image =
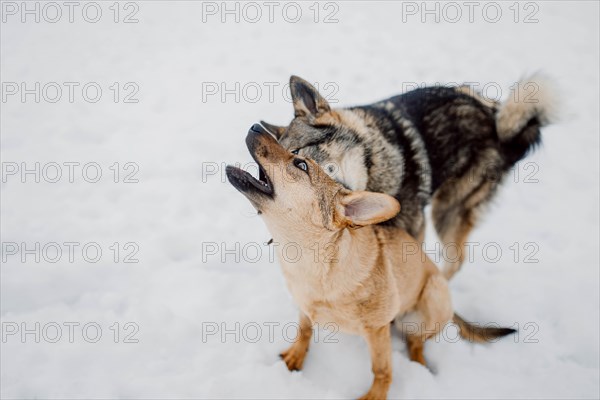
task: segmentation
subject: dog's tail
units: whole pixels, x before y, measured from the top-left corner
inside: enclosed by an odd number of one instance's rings
[[[458,327],[460,336],[471,342],[476,342],[480,343],[489,342],[497,338],[509,335],[518,331],[512,328],[496,327],[482,327],[475,325],[469,323],[457,314],[455,312],[453,316],[453,321]]]
[[[543,76],[537,74],[514,84],[507,100],[500,105],[496,114],[496,126],[497,134],[503,148],[503,152],[509,165],[512,165],[524,157],[531,150],[541,142],[540,128],[549,124],[555,120],[556,100],[551,82]]]

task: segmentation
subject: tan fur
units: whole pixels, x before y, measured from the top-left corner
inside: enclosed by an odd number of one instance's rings
[[[301,311],[299,335],[295,342],[282,356],[290,370],[301,369],[310,339],[310,323],[324,325],[334,323],[341,331],[361,335],[366,339],[371,353],[374,378],[373,385],[364,398],[385,398],[392,378],[391,362],[390,323],[397,317],[409,312],[417,312],[424,323],[427,333],[416,333],[421,341],[438,332],[453,316],[448,287],[435,265],[421,253],[405,252],[404,245],[420,246],[403,230],[372,225],[397,215],[400,208],[394,197],[379,193],[350,192],[320,171],[317,164],[308,159],[311,174],[307,176],[289,161],[295,157],[284,150],[269,135],[262,135],[255,155],[259,164],[272,167],[266,169],[276,191],[276,200],[247,195],[261,212],[276,242],[287,286]],[[297,244],[302,250],[301,258],[291,260],[284,250],[286,244]],[[352,214],[353,207],[360,207],[361,213],[357,216]],[[365,199],[374,205],[373,210],[365,206]],[[317,255],[310,249],[323,249]]]
[[[554,100],[556,97],[553,93],[552,84],[545,77],[536,74],[528,78],[519,81],[511,91],[507,100],[500,108],[496,117],[498,136],[501,140],[506,141],[510,139],[520,131],[528,120],[535,115],[537,115],[542,125],[550,123],[555,116],[557,105]]]
[[[406,340],[409,353],[409,358],[413,361],[417,362],[426,367],[426,363],[423,352],[424,346],[424,340],[419,336],[407,335]]]
[[[300,316],[298,336],[296,338],[293,344],[285,351],[280,354],[280,356],[284,361],[290,371],[301,370],[302,368],[306,353],[308,349],[310,340],[312,336],[312,325],[310,319],[306,317],[302,312]]]
[[[335,110],[329,110],[329,111],[321,113],[314,121],[315,126],[324,125],[329,125],[340,124],[341,122],[341,117],[339,113]]]
[[[453,321],[459,328],[459,332],[462,337],[472,342],[483,343],[493,341],[494,339],[516,332],[511,328],[496,327],[494,326],[483,327],[469,323],[457,314],[455,313],[453,317]]]
[[[333,244],[337,251],[333,254],[334,262],[287,262],[282,254],[280,258],[288,287],[300,309],[312,322],[322,327],[333,322],[342,331],[363,336],[368,343],[372,359],[374,378],[372,387],[364,398],[384,398],[391,381],[391,346],[389,336],[389,323],[405,313],[416,312],[421,319],[414,337],[422,343],[428,338],[439,332],[453,316],[447,284],[435,266],[427,259],[423,264],[423,254],[405,255],[401,243],[419,245],[407,234],[396,230],[370,226],[358,229],[344,229],[340,235],[333,234],[321,236],[317,243],[322,247]],[[285,233],[270,229],[276,241],[281,240],[285,243]],[[424,359],[411,356],[412,360],[423,363]],[[299,363],[288,363],[288,367],[297,368]],[[296,348],[307,349],[307,345],[299,344]]]
[[[255,190],[241,190],[260,212],[273,236],[287,286],[300,310],[300,331],[294,344],[281,355],[290,370],[301,369],[309,345],[311,323],[322,327],[334,323],[340,331],[361,335],[367,342],[371,356],[374,378],[371,388],[362,399],[380,399],[386,397],[392,379],[390,325],[395,320],[398,327],[406,336],[411,360],[424,364],[423,345],[426,340],[439,332],[454,317],[447,282],[434,264],[420,250],[420,243],[402,229],[375,224],[394,217],[401,210],[397,200],[387,194],[347,190],[324,173],[314,161],[296,156],[286,151],[268,134],[257,134],[254,130],[247,141],[256,160],[261,166],[270,165],[267,175],[274,188],[274,197],[269,197]],[[291,258],[285,249],[293,246],[302,250]],[[307,162],[308,173],[297,167],[297,160]]]
[[[478,91],[470,85],[462,85],[455,88],[460,92],[467,95],[475,98],[488,107],[493,108],[498,107],[500,103],[496,100],[490,99],[484,96]]]

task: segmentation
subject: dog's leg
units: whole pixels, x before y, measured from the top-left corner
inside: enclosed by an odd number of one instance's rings
[[[387,394],[392,378],[391,356],[392,354],[391,341],[390,324],[375,329],[371,328],[366,328],[365,338],[367,342],[370,352],[374,377],[373,383],[370,389],[365,395],[361,397],[361,400],[374,399],[383,399],[387,398]]]
[[[280,356],[284,361],[290,371],[302,370],[304,360],[309,347],[309,343],[313,333],[312,328],[312,324],[309,318],[304,313],[300,312],[299,331],[294,343],[285,351],[280,354]]]
[[[408,325],[411,329],[410,334],[406,333],[406,340],[410,359],[427,367],[423,352],[425,341],[439,333],[453,317],[453,310],[450,298],[450,294],[447,281],[440,273],[436,272],[434,275],[430,276],[425,285],[415,311],[412,316],[412,322]]]
[[[465,247],[468,237],[475,225],[474,210],[463,211],[461,215],[456,217],[456,221],[450,232],[442,238],[445,251],[444,254],[448,255],[449,260],[446,260],[443,270],[443,274],[448,280],[452,278],[453,275],[459,271],[467,256],[467,251]],[[455,248],[455,254],[451,254],[454,252],[450,249]]]
[[[475,178],[471,176],[460,180],[446,183],[436,194],[432,202],[432,215],[436,230],[444,245],[444,254],[449,255],[442,272],[448,280],[459,271],[467,256],[465,245],[469,235],[476,223],[481,210],[492,196],[497,186],[497,182],[479,177]]]
[[[414,361],[426,366],[426,362],[423,354],[424,344],[426,339],[419,335],[406,335],[406,341],[410,360]]]

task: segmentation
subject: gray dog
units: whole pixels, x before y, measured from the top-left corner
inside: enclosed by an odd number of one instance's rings
[[[311,84],[296,76],[291,76],[290,83],[295,117],[286,128],[262,122],[264,126],[287,150],[315,160],[329,175],[349,189],[386,193],[395,197],[403,207],[399,215],[386,223],[400,227],[422,242],[424,237],[424,207],[431,201],[434,226],[444,245],[455,245],[459,254],[444,266],[444,274],[448,279],[459,270],[465,258],[465,243],[481,212],[493,197],[507,172],[541,141],[540,129],[551,121],[552,99],[542,81],[536,77],[519,82],[503,104],[487,99],[467,86],[453,87],[434,86],[418,89],[366,106],[333,109]]]

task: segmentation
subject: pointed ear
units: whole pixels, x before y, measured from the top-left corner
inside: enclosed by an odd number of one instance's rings
[[[349,226],[359,227],[383,222],[396,216],[400,210],[400,204],[395,198],[387,194],[363,191],[354,191],[340,198],[338,208],[338,212],[342,213],[342,220]]]
[[[307,117],[310,119],[315,118],[331,110],[331,109],[327,101],[317,91],[310,83],[296,76],[291,76],[290,81],[290,89],[295,113],[295,117]]]
[[[260,122],[263,127],[265,127],[268,132],[272,134],[275,138],[279,140],[284,133],[286,129],[286,127],[284,127],[273,125],[261,120]]]

